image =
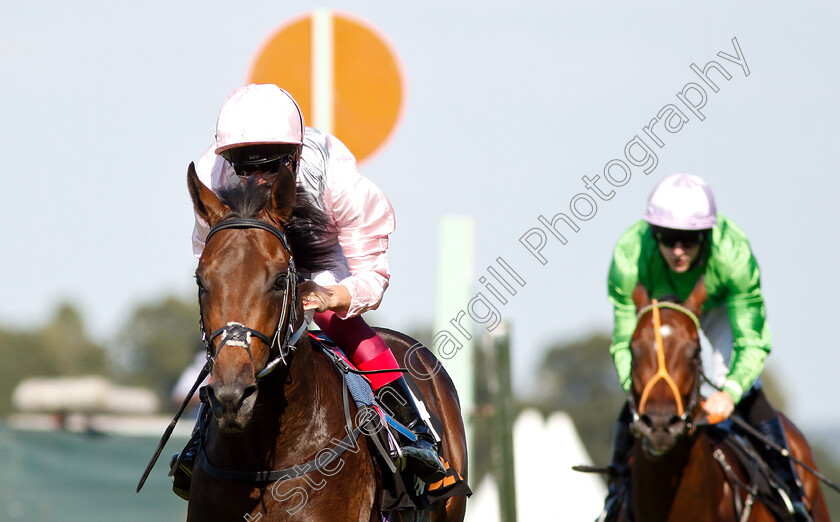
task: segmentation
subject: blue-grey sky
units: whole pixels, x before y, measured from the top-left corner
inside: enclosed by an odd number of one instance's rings
[[[840,411],[832,403],[840,359],[834,330],[838,287],[836,229],[840,221],[837,143],[840,107],[837,96],[840,6],[826,2],[712,3],[687,6],[661,1],[632,6],[621,2],[429,2],[409,5],[358,0],[327,5],[368,19],[388,36],[401,56],[408,83],[408,98],[400,128],[387,147],[361,169],[385,191],[397,211],[398,227],[390,243],[391,285],[375,320],[398,329],[433,321],[436,220],[447,214],[473,214],[477,225],[477,276],[501,255],[527,283],[499,311],[513,329],[515,382],[521,391],[530,390],[541,352],[548,343],[610,328],[611,312],[605,298],[605,280],[612,247],[619,234],[641,216],[649,190],[666,175],[680,170],[702,176],[712,185],[720,210],[746,230],[760,264],[775,347],[768,364],[786,390],[792,418],[805,426],[840,426]],[[9,3],[0,21],[0,150],[3,156],[2,253],[0,323],[5,329],[43,324],[62,299],[78,304],[96,337],[109,340],[138,303],[153,301],[165,293],[193,296],[192,212],[185,184],[186,166],[210,144],[219,107],[229,91],[244,82],[249,61],[265,37],[287,18],[326,5],[307,2],[150,1],[138,4],[84,0],[73,3],[36,1]],[[593,197],[598,209],[563,246],[549,234],[542,265],[518,241],[522,235],[568,207],[579,192]],[[626,160],[624,146],[637,135],[653,148],[658,162],[649,174],[632,165],[629,181],[616,188],[604,183],[603,168],[612,159]],[[670,103],[681,108],[689,119],[677,133],[660,130],[661,148],[642,129]],[[707,93],[702,122],[676,96],[690,81],[702,86]],[[732,79],[709,73],[719,88],[715,93],[689,67],[719,61]],[[616,193],[606,202],[585,188],[582,177],[600,175],[599,188]],[[737,55],[731,40],[736,37],[749,71],[717,54]]]

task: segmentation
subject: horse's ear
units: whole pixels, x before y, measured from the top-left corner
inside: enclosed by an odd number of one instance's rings
[[[645,307],[650,304],[650,300],[649,295],[647,290],[642,283],[637,283],[636,287],[633,293],[633,300],[636,306],[637,312]]]
[[[282,223],[286,222],[291,215],[295,201],[296,193],[296,182],[294,173],[290,170],[286,168],[281,168],[273,185],[271,191],[271,197],[267,209],[274,219]]]
[[[194,163],[189,163],[187,181],[191,198],[193,202],[196,213],[208,223],[211,227],[229,212],[229,207],[223,204],[217,196],[199,180],[195,168]]]
[[[704,304],[707,298],[707,291],[704,280],[704,276],[700,276],[691,293],[683,304],[688,309],[694,314],[699,316],[701,312],[703,304]]]

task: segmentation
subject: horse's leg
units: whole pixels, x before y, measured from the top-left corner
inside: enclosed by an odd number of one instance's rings
[[[461,419],[462,415],[455,387],[447,387],[433,381],[433,392],[436,396],[436,401],[439,405],[438,414],[443,424],[445,433],[441,435],[446,442],[446,448],[450,466],[459,472],[465,481],[468,476],[468,463],[466,437]],[[455,496],[447,499],[442,513],[435,517],[435,521],[443,521],[462,522],[465,516],[467,498],[463,496]],[[459,422],[452,422],[451,419],[457,419]]]
[[[809,472],[799,464],[794,464],[811,506],[811,510],[815,521],[829,521],[830,519],[818,478]],[[804,436],[787,417],[779,412],[792,455],[812,468],[816,470],[817,468],[810,446]]]

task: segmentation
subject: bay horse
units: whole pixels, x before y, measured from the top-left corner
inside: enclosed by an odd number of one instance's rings
[[[295,215],[319,212],[312,202],[302,204],[293,173],[284,167],[275,177],[252,175],[220,197],[200,182],[191,163],[186,179],[196,213],[212,227],[196,271],[203,334],[213,365],[205,395],[212,412],[192,478],[187,520],[255,520],[381,521],[382,462],[365,436],[349,429],[347,420],[358,413],[354,401],[349,401],[349,417],[345,416],[341,377],[332,362],[311,347],[297,285],[297,269],[312,271],[325,268],[311,223],[295,226]],[[467,480],[466,440],[457,393],[449,377],[429,350],[404,334],[383,330],[382,336],[399,362],[424,379],[416,379],[428,409],[442,421],[443,458]],[[436,503],[423,512],[399,512],[398,519],[460,522],[464,519],[466,497],[458,495]],[[279,480],[263,470],[288,470]]]
[[[700,394],[701,376],[699,326],[698,317],[707,295],[702,276],[685,302],[681,304],[651,300],[646,289],[640,283],[632,296],[638,312],[638,322],[631,340],[633,385],[629,399],[636,439],[631,464],[631,507],[634,521],[700,521],[719,522],[739,520],[736,510],[736,501],[745,506],[747,493],[738,483],[749,485],[748,475],[728,445],[712,439],[704,425]],[[796,464],[816,522],[830,520],[817,477]],[[811,467],[816,468],[811,451],[804,437],[785,416],[778,414],[782,419],[792,454]],[[772,521],[776,519],[767,507],[758,500],[751,508],[748,521]],[[715,456],[715,451],[720,451],[732,470],[727,474]],[[619,519],[631,520],[625,508]],[[707,419],[706,426],[716,419]]]

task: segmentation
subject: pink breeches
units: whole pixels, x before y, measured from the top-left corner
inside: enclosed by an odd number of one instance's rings
[[[314,313],[314,321],[321,330],[340,347],[355,365],[362,371],[375,370],[395,369],[399,367],[397,362],[392,352],[381,337],[359,316],[348,318],[343,320],[331,311]],[[402,376],[401,373],[376,373],[365,375],[371,382],[374,391]]]

